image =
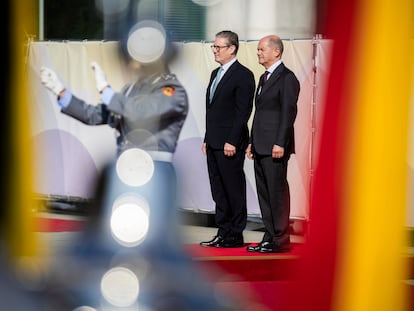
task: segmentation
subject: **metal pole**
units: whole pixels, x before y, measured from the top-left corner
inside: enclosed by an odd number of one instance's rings
[[[310,179],[309,182],[309,199],[308,222],[310,222],[310,217],[311,213],[310,209],[312,205],[312,198],[314,170],[314,149],[316,126],[317,120],[316,122],[317,97],[316,99],[317,89],[317,85],[318,57],[317,53],[319,42],[320,44],[321,35],[317,34],[313,38],[312,42],[313,48],[313,54],[312,58],[313,64],[313,86],[312,95],[311,112],[310,110],[311,116],[311,136],[309,150]]]
[[[39,0],[39,20],[39,41],[43,41],[44,39],[44,0]]]

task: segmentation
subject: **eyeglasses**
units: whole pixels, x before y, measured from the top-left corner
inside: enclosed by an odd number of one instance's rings
[[[213,51],[215,50],[220,51],[221,49],[230,47],[230,45],[222,46],[212,45],[210,46]]]

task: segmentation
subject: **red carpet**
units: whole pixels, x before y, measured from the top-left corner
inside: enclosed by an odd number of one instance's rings
[[[292,293],[298,292],[298,265],[300,261],[303,248],[303,244],[294,244],[291,252],[276,254],[248,253],[245,248],[250,244],[246,243],[244,247],[238,248],[218,248],[202,247],[197,244],[185,244],[184,249],[207,278],[216,284],[218,290],[228,293],[238,300],[243,299],[252,311],[292,310],[293,301],[288,301],[287,297],[292,297]],[[65,217],[45,215],[35,218],[36,232],[70,232],[83,230],[86,221],[80,217]]]
[[[263,281],[286,280],[297,278],[296,267],[299,262],[302,249],[302,244],[293,244],[293,248],[290,252],[278,254],[274,253],[270,254],[253,253],[247,252],[245,248],[250,244],[245,243],[245,247],[239,248],[218,248],[202,247],[198,245],[186,245],[185,248],[194,261],[203,268],[218,268],[227,272],[233,279],[236,278],[243,281]]]
[[[245,310],[254,311],[272,311],[301,310],[297,305],[299,301],[293,301],[290,297],[298,296],[300,290],[296,281],[281,281],[239,282],[221,282],[217,283],[217,286],[220,290],[225,291],[238,300],[243,299],[244,301],[243,305],[249,307]]]
[[[189,244],[184,247],[196,264],[209,280],[214,281],[219,289],[227,292],[235,297],[235,299],[246,299],[246,304],[254,306],[252,310],[268,311],[273,310],[294,310],[294,306],[295,302],[287,299],[294,293],[298,292],[300,284],[299,266],[303,249],[303,244],[294,244],[292,249],[289,253],[273,254],[249,253],[245,249],[248,244],[241,248],[228,248],[230,249],[202,247],[198,245]]]
[[[35,220],[35,232],[69,232],[78,231],[82,230],[85,223],[85,221],[80,219],[68,219],[56,218],[40,217],[36,217]]]

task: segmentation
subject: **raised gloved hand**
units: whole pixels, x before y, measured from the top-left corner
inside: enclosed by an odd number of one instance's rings
[[[50,90],[57,96],[62,92],[65,88],[62,83],[59,79],[54,71],[46,67],[41,67],[40,72],[41,83],[44,85]]]
[[[102,92],[105,87],[109,86],[108,82],[106,81],[106,77],[104,72],[97,62],[93,62],[92,61],[91,66],[95,73],[96,86],[99,92]]]

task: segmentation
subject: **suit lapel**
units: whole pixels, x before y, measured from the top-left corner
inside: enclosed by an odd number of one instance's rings
[[[212,103],[213,103],[217,95],[220,91],[222,87],[226,82],[226,81],[230,79],[233,71],[235,70],[238,65],[238,61],[235,61],[228,69],[222,77],[217,86],[215,92],[213,96]],[[218,69],[217,70],[218,72]],[[211,86],[211,83],[210,84]]]
[[[259,92],[260,86],[261,84],[262,86],[262,90],[261,88],[260,94],[257,95],[260,96],[270,88],[279,78],[284,69],[285,68],[283,63],[281,63],[274,71],[270,76],[267,82],[263,85],[263,76],[261,77],[258,89]]]
[[[260,77],[258,85],[256,92],[256,97],[260,96],[262,92],[263,84],[264,75],[263,73]]]
[[[212,77],[209,83],[208,88],[207,96],[206,98],[207,104],[211,104],[214,100],[215,94],[214,94],[213,98],[211,102],[209,101],[211,89],[213,83],[218,73],[220,66],[213,71],[214,72],[214,76],[213,74]],[[215,93],[218,93],[217,92],[217,85]]]

